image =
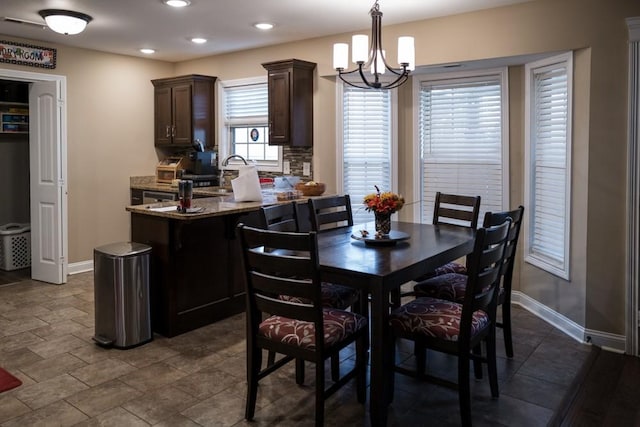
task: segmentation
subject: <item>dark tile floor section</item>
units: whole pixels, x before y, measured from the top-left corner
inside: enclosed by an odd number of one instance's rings
[[[94,330],[93,274],[84,273],[70,277],[67,284],[59,286],[30,281],[0,287],[0,365],[21,379],[24,385],[0,395],[0,426],[48,425],[111,426],[230,426],[257,425],[300,426],[313,424],[313,374],[310,366],[305,387],[295,386],[293,366],[286,367],[261,381],[254,424],[244,421],[245,373],[244,315],[239,315],[171,339],[158,336],[149,344],[130,350],[102,349],[91,341]],[[576,342],[518,306],[513,310],[515,358],[506,359],[501,335],[498,344],[501,397],[491,400],[487,378],[472,382],[474,426],[546,426],[589,352],[591,347]],[[460,424],[456,391],[397,375],[395,401],[390,408],[390,424],[400,426],[455,426]],[[334,426],[361,426],[370,424],[366,407],[357,403],[354,384],[350,384],[328,400],[326,407],[326,424]],[[455,379],[456,360],[434,353],[429,356],[429,371]],[[399,359],[411,364],[411,345],[401,341],[398,345]],[[347,364],[353,355],[347,350],[342,353]]]

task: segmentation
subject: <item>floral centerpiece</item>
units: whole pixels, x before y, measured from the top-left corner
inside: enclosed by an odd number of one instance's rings
[[[404,205],[405,201],[403,197],[393,192],[381,192],[378,186],[375,186],[377,192],[369,194],[364,197],[363,202],[366,211],[374,213],[375,219],[376,235],[389,235],[391,224],[390,216],[401,209]]]

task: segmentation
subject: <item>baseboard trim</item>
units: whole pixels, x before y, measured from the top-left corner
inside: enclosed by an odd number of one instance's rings
[[[582,343],[595,345],[609,351],[624,353],[625,349],[626,337],[622,335],[608,333],[584,328],[570,319],[542,304],[536,300],[521,292],[517,291],[512,291],[512,302],[519,305],[552,325],[569,336]]]
[[[77,274],[85,272],[92,271],[93,269],[93,262],[92,260],[90,261],[83,261],[75,263],[72,263],[68,264],[68,274],[71,275]]]

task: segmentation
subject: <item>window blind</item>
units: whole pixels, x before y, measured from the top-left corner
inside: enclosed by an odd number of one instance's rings
[[[481,77],[441,81],[421,81],[419,103],[420,101],[419,133],[421,146],[422,175],[421,222],[430,223],[433,218],[433,210],[436,192],[475,196],[481,196],[480,224],[486,211],[503,211],[503,174],[502,143],[503,137],[501,81],[500,76],[485,76]]]
[[[530,179],[531,191],[531,212],[529,248],[530,254],[562,269],[565,262],[566,211],[567,167],[567,133],[569,108],[567,70],[563,63],[537,69],[533,71],[533,90],[531,126],[531,156],[533,160],[532,171],[533,175]]]
[[[363,223],[373,220],[373,214],[365,211],[362,204],[364,196],[375,191],[374,185],[378,186],[381,191],[392,191],[391,160],[391,98],[390,91],[358,89],[344,84],[343,102],[343,191],[351,196],[354,223]]]
[[[228,124],[266,124],[268,119],[268,91],[266,83],[238,86],[225,87],[225,117]]]
[[[246,159],[256,161],[259,166],[275,169],[279,168],[280,156],[280,149],[276,146],[269,146],[268,121],[268,87],[266,83],[259,83],[224,87],[225,126],[231,146],[231,153],[240,155]],[[233,159],[232,164],[241,164],[238,160]]]

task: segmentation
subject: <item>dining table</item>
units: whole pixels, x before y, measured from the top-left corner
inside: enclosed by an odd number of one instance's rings
[[[394,221],[391,226],[393,239],[375,239],[374,223],[361,224],[324,231],[318,234],[319,260],[322,280],[354,287],[370,297],[370,308],[363,304],[360,309],[368,310],[370,317],[370,385],[369,408],[371,425],[383,426],[387,424],[387,410],[391,400],[391,390],[394,371],[393,360],[394,342],[388,322],[391,305],[390,300],[391,293],[400,289],[401,285],[430,272],[440,266],[469,254],[473,250],[474,231],[464,227],[443,224],[437,225]]]

